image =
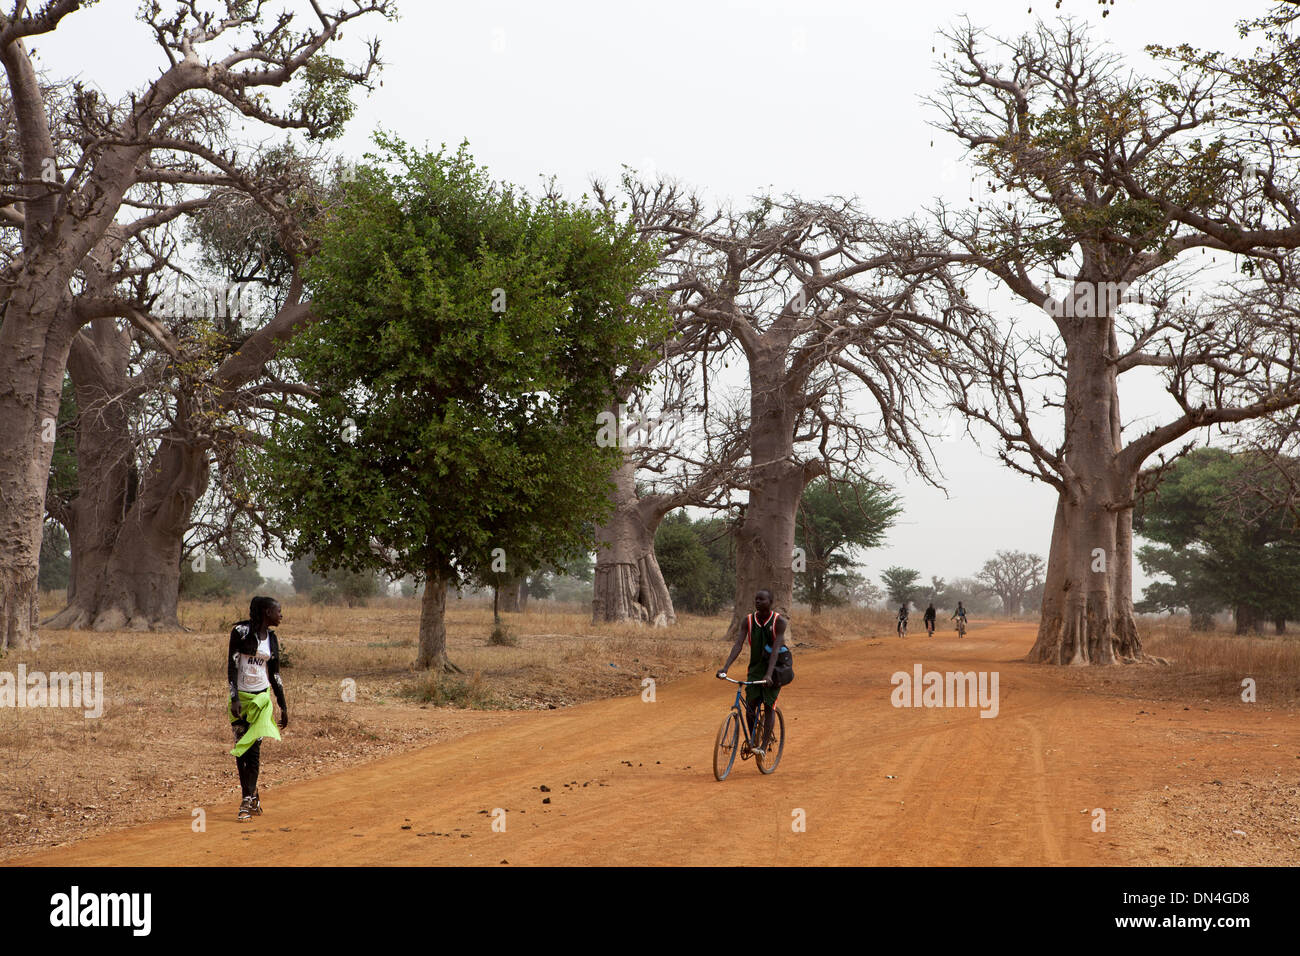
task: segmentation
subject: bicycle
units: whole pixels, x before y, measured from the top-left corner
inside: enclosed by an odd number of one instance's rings
[[[715,777],[719,781],[726,779],[732,768],[738,748],[743,760],[756,755],[756,766],[762,774],[772,774],[779,764],[783,753],[785,734],[784,719],[779,707],[770,705],[773,718],[771,731],[768,735],[763,753],[755,754],[746,708],[742,700],[742,693],[738,686],[735,700],[717,735],[713,760]],[[764,702],[758,709],[756,725],[766,727],[769,705]],[[761,681],[739,681],[726,676],[724,680],[743,686],[764,683]],[[744,732],[744,746],[739,746],[740,736]]]
[[[960,638],[964,638],[966,630],[966,620],[963,618],[956,618],[956,629]]]
[[[933,637],[935,632],[935,621],[932,619],[928,619],[924,622],[928,637]]]
[[[908,619],[904,618],[899,618],[897,626],[898,636],[905,639],[908,625]]]

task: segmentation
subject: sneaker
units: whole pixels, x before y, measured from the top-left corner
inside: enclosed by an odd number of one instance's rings
[[[237,817],[237,821],[247,821],[251,819],[252,813],[252,797],[244,797],[241,802]]]
[[[250,799],[250,810],[253,815],[262,815],[263,811],[260,805],[260,793],[255,793]]]

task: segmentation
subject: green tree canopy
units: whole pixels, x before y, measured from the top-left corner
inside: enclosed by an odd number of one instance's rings
[[[288,348],[305,382],[319,394],[276,430],[250,469],[271,517],[294,532],[296,553],[315,552],[318,568],[375,569],[425,580],[419,664],[447,666],[443,614],[447,584],[490,583],[501,570],[566,562],[589,550],[593,522],[603,514],[618,449],[596,445],[596,415],[609,404],[620,377],[642,364],[647,342],[661,342],[666,331],[658,307],[633,298],[655,259],[654,250],[608,212],[550,197],[535,201],[513,187],[493,182],[465,151],[420,153],[389,137],[377,136],[380,150],[317,221],[320,249],[306,270],[313,311],[322,321]]]
[[[806,571],[795,576],[795,598],[808,603],[813,614],[819,614],[823,606],[837,606],[846,603],[855,565],[851,552],[855,548],[877,548],[903,508],[899,500],[884,484],[857,478],[835,480],[822,476],[809,483],[802,494],[796,524],[796,545],[805,551]]]
[[[179,583],[179,596],[195,599],[223,599],[246,594],[253,594],[264,580],[258,569],[257,562],[247,557],[242,564],[223,562],[219,557],[205,557],[202,562],[202,570],[197,570],[192,560],[182,561]]]
[[[1201,448],[1183,457],[1166,473],[1156,489],[1144,497],[1135,511],[1134,530],[1153,544],[1140,547],[1137,556],[1146,572],[1168,577],[1148,587],[1137,609],[1148,612],[1187,608],[1198,627],[1207,627],[1214,612],[1231,605],[1235,610],[1238,632],[1249,630],[1262,620],[1286,620],[1300,604],[1300,530],[1290,509],[1284,505],[1290,483],[1276,465],[1251,454],[1234,454],[1219,448]]]
[[[735,578],[735,549],[730,524],[723,518],[706,518],[692,520],[685,510],[681,509],[667,514],[655,533],[654,552],[676,608],[689,613],[706,615],[716,613],[734,600]]]
[[[898,566],[894,566],[884,570],[881,575],[881,580],[891,604],[896,605],[910,604],[916,593],[920,588],[917,583],[921,573],[913,569],[906,569]]]

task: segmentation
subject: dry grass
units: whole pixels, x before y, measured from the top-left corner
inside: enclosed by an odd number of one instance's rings
[[[509,721],[513,710],[553,708],[600,697],[638,693],[644,676],[662,682],[711,670],[724,660],[727,617],[682,616],[673,628],[654,629],[636,625],[591,625],[589,606],[533,602],[525,614],[504,617],[514,645],[491,645],[492,613],[487,601],[451,601],[447,615],[448,655],[465,673],[447,677],[413,670],[419,615],[418,599],[386,598],[355,609],[284,599],[284,620],[278,631],[290,665],[284,673],[292,723],[283,740],[264,751],[263,789]],[[104,681],[104,715],[87,720],[80,709],[0,707],[0,859],[117,826],[161,818],[198,807],[235,809],[238,803],[226,706],[225,657],[230,626],[245,616],[246,600],[238,602],[184,602],[180,615],[187,632],[43,632],[38,650],[9,653],[0,670],[102,672]],[[796,647],[804,651],[846,639],[892,633],[892,615],[839,608],[812,619],[796,610],[792,634]],[[43,616],[62,607],[62,594],[43,595]],[[342,700],[346,680],[355,686],[355,703]]]
[[[1239,636],[1226,632],[1192,632],[1186,617],[1158,618],[1139,618],[1138,627],[1144,652],[1167,661],[1167,665],[1100,669],[1084,668],[1071,672],[1067,679],[1088,689],[1152,701],[1223,702],[1252,707],[1289,709],[1300,705],[1300,634]],[[1254,680],[1256,700],[1251,704],[1241,700],[1246,677]]]
[[[1186,620],[1175,619],[1170,622],[1144,623],[1141,630],[1144,648],[1148,653],[1168,660],[1168,682],[1188,695],[1213,696],[1221,693],[1241,697],[1244,679],[1251,678],[1255,681],[1257,703],[1289,707],[1300,703],[1300,636],[1292,634],[1276,635],[1237,635],[1220,632],[1192,632]]]

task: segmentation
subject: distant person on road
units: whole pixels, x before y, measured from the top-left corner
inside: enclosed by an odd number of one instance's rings
[[[282,739],[273,721],[270,694],[272,690],[280,709],[279,729],[285,729],[288,724],[287,706],[280,671],[280,652],[277,635],[271,628],[281,623],[282,613],[279,603],[270,597],[258,596],[250,601],[249,619],[236,624],[231,631],[227,662],[229,697],[229,715],[236,743],[231,753],[235,756],[242,797],[237,819],[245,821],[262,812],[257,784],[260,766],[260,742],[263,737]]]
[[[788,650],[784,643],[787,627],[787,619],[772,609],[772,595],[769,589],[760,589],[755,596],[755,612],[747,615],[729,655],[716,676],[720,679],[726,678],[728,668],[740,653],[743,643],[747,641],[750,645],[750,657],[747,675],[748,681],[762,681],[762,685],[752,684],[745,687],[748,720],[752,738],[761,742],[753,751],[761,755],[772,729],[773,712],[780,689],[772,678],[779,654]],[[767,703],[763,734],[760,738],[755,733],[759,703]]]
[[[900,608],[898,614],[897,632],[900,637],[905,637],[907,628],[909,614],[908,607],[908,603],[904,602]]]
[[[932,601],[930,602],[924,614],[923,622],[928,635],[933,636],[936,625],[936,610]]]

